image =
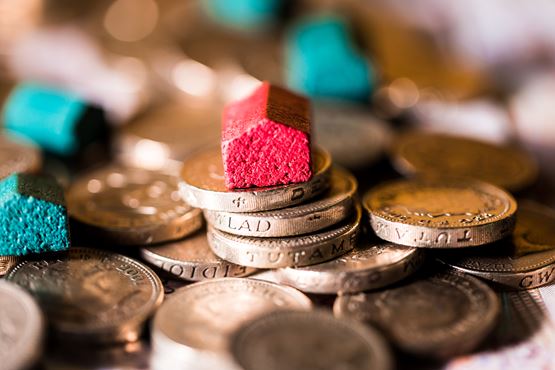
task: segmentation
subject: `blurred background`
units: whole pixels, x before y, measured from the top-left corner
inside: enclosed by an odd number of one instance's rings
[[[541,180],[531,192],[542,201],[555,206],[555,196],[551,190],[555,179],[555,46],[555,3],[549,0],[468,0],[463,2],[454,0],[311,0],[297,1],[275,0],[110,0],[88,1],[48,0],[0,0],[0,99],[4,106],[3,123],[9,127],[9,104],[16,104],[13,89],[41,87],[78,97],[85,105],[101,112],[108,126],[90,135],[109,136],[108,144],[83,145],[72,151],[41,146],[49,155],[44,165],[67,183],[77,170],[114,158],[131,166],[177,169],[183,157],[205,145],[218,144],[221,108],[226,103],[245,96],[264,79],[282,85],[314,98],[316,141],[328,148],[339,163],[361,173],[379,164],[391,136],[402,129],[411,128],[468,136],[496,143],[517,143],[533,153],[541,165]]]

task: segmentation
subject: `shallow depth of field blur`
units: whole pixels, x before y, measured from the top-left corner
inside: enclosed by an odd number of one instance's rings
[[[469,136],[497,143],[516,142],[533,153],[541,165],[541,181],[531,192],[541,201],[555,206],[555,195],[550,189],[555,180],[555,44],[555,2],[547,0],[412,0],[311,0],[297,1],[275,0],[157,0],[102,0],[98,1],[38,0],[0,0],[0,102],[19,81],[37,81],[79,94],[89,103],[104,108],[113,130],[109,156],[133,165],[154,168],[170,165],[202,146],[218,142],[221,108],[225,103],[247,95],[263,79],[312,94],[306,78],[290,56],[292,32],[303,23],[325,18],[340,19],[346,26],[350,51],[369,74],[364,95],[345,90],[341,93],[314,93],[316,98],[351,100],[397,129],[415,127],[426,130]],[[318,83],[333,85],[339,74],[351,79],[354,68],[341,66],[335,50],[337,40],[310,40],[317,56],[327,55],[338,60],[337,70],[332,68],[316,79]],[[53,161],[48,165],[56,171],[61,163]],[[96,152],[87,163],[97,162],[99,157]]]

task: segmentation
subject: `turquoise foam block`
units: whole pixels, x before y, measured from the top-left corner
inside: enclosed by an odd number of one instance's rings
[[[285,46],[286,64],[286,78],[288,86],[293,89],[315,98],[330,98],[359,101],[367,100],[372,92],[375,78],[371,64],[359,53],[351,39],[348,25],[342,18],[332,15],[306,19],[291,29],[287,37]]]
[[[283,4],[283,0],[203,0],[202,3],[207,14],[215,21],[221,24],[234,28],[247,30],[266,26],[275,22],[279,15]]]
[[[70,245],[67,211],[65,205],[63,190],[54,179],[47,177],[16,173],[0,181],[0,255],[11,255],[20,256],[35,253],[60,251],[67,250]]]
[[[3,121],[5,129],[13,136],[19,136],[29,139],[44,150],[62,156],[70,156],[78,152],[82,146],[97,139],[106,133],[105,127],[107,126],[102,111],[94,107],[89,106],[76,95],[69,92],[34,83],[23,83],[16,86],[6,101],[3,112]]]

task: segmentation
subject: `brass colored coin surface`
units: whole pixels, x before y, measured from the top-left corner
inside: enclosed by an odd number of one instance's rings
[[[457,176],[473,178],[491,183],[511,191],[518,191],[531,184],[536,178],[538,174],[537,164],[529,154],[515,147],[507,146],[499,146],[475,140],[453,136],[427,133],[410,133],[398,137],[393,146],[393,163],[400,173],[409,175],[416,174],[446,176]]]
[[[191,205],[200,208],[217,211],[228,212],[256,212],[289,207],[301,203],[322,193],[328,189],[331,164],[331,158],[328,153],[320,149],[313,150],[312,158],[313,164],[313,178],[305,183],[239,190],[229,190],[225,187],[223,164],[220,148],[212,148],[188,157],[184,162],[181,173],[180,192],[183,198]]]
[[[213,228],[208,229],[208,241],[213,252],[221,258],[236,264],[258,268],[271,268],[301,266],[307,266],[330,260],[346,253],[355,247],[358,238],[361,215],[360,207],[356,206],[355,214],[340,224],[313,234],[294,237],[270,238],[257,238],[233,235]]]
[[[519,202],[516,225],[511,240],[503,240],[490,248],[478,248],[461,252],[444,253],[439,257],[441,261],[457,269],[476,276],[499,283],[508,287],[519,289],[529,289],[546,285],[555,280],[555,211],[542,205],[529,201]]]
[[[500,304],[496,294],[484,283],[470,276],[448,273],[440,273],[423,279],[415,280],[393,288],[374,292],[366,292],[339,296],[334,303],[333,311],[336,316],[354,319],[374,325],[382,329],[393,343],[401,348],[412,353],[440,358],[444,358],[470,351],[488,335],[494,326],[500,310]]]
[[[2,276],[6,274],[10,269],[19,263],[22,259],[22,257],[18,256],[0,256],[0,276]]]
[[[278,283],[292,286],[304,292],[325,294],[352,293],[383,287],[398,281],[408,276],[419,268],[424,259],[424,251],[420,249],[407,247],[384,242],[370,242],[366,241],[349,252],[333,260],[326,262],[306,267],[277,269],[274,275]]]
[[[16,172],[35,172],[39,170],[42,163],[42,160],[40,150],[29,142],[20,139],[10,138],[5,135],[0,135],[0,180]]]
[[[105,251],[87,248],[71,248],[67,253],[59,254],[51,259],[23,261],[6,275],[6,279],[19,285],[31,293],[38,301],[55,333],[65,340],[73,339],[86,341],[105,342],[134,341],[139,337],[143,324],[163,300],[163,289],[161,281],[151,269],[130,258]]]
[[[513,197],[503,190],[493,185],[469,179],[417,179],[413,180],[403,180],[382,184],[370,190],[364,197],[363,204],[369,214],[371,225],[377,236],[384,240],[403,245],[430,248],[453,248],[475,246],[490,243],[510,235],[514,227],[517,204]]]
[[[359,369],[387,370],[392,369],[392,361],[389,349],[384,339],[375,329],[367,328],[349,320],[337,319],[327,312],[278,311],[263,315],[242,326],[231,338],[231,353],[242,369],[249,370],[266,369],[264,370],[348,369],[352,370]]]
[[[242,213],[224,212],[205,210],[204,215],[210,225],[215,228],[231,234],[258,237],[280,237],[306,234],[315,232],[342,221],[351,213],[353,206],[353,201],[357,188],[357,181],[349,172],[336,168],[332,168],[331,173],[329,190],[323,195],[306,203],[300,205],[277,210],[249,213]]]
[[[209,279],[228,277],[239,277],[246,276],[258,270],[257,269],[236,265],[228,262],[216,256],[211,250],[208,243],[206,233],[201,230],[193,235],[181,240],[160,245],[145,247],[141,249],[141,254],[143,259],[179,278],[191,281],[199,281]]]
[[[202,212],[192,207],[182,200],[178,191],[177,178],[167,174],[141,169],[113,166],[92,172],[73,183],[66,194],[67,205],[70,216],[77,220],[99,237],[114,243],[124,245],[143,245],[177,239],[193,233],[203,225]]]

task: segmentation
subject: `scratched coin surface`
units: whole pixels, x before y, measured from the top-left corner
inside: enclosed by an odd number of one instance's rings
[[[439,273],[428,277],[412,281],[393,288],[374,292],[366,292],[339,296],[334,303],[333,309],[335,316],[355,319],[381,328],[391,341],[404,350],[416,354],[443,358],[467,352],[476,347],[493,329],[500,310],[500,304],[496,294],[487,285],[475,278],[466,275],[450,273]]]
[[[190,156],[184,161],[181,173],[181,180],[179,184],[181,195],[187,202],[195,207],[217,211],[230,212],[256,212],[289,207],[301,203],[322,193],[328,189],[331,164],[331,158],[328,152],[321,149],[315,149],[312,156],[314,176],[306,183],[240,190],[227,190],[225,184],[222,158],[220,148],[213,148]]]
[[[0,256],[0,277],[4,275],[13,267],[19,262],[22,260],[22,257],[16,256]]]
[[[41,355],[44,332],[44,320],[39,308],[31,296],[26,292],[15,284],[5,281],[0,281],[0,348],[1,368],[4,370],[17,370],[31,368]]]
[[[127,245],[143,245],[177,239],[190,234],[199,229],[203,223],[201,211],[192,207],[182,200],[178,192],[177,177],[159,172],[115,166],[111,166],[91,173],[73,183],[66,194],[67,205],[70,216],[77,220],[91,233],[97,238],[102,238],[116,244]]]
[[[40,150],[32,144],[21,139],[10,138],[5,135],[0,135],[0,180],[16,172],[35,172],[39,170],[42,162]]]
[[[253,268],[232,264],[216,256],[210,249],[205,231],[201,230],[193,235],[181,240],[160,245],[146,247],[141,249],[141,255],[145,260],[179,278],[192,281],[199,281],[209,279],[228,277],[240,277],[248,275],[258,270]]]
[[[493,185],[470,179],[454,179],[425,179],[403,180],[385,183],[370,190],[364,197],[363,204],[369,214],[370,223],[377,236],[384,240],[403,245],[430,248],[452,248],[482,245],[496,241],[511,234],[514,227],[517,204],[513,197],[505,191]]]
[[[549,284],[555,279],[555,210],[531,201],[519,202],[516,226],[512,236],[512,240],[503,240],[490,248],[476,248],[465,250],[463,254],[456,251],[449,253],[444,252],[439,257],[441,261],[459,270],[499,283],[508,287],[520,289],[530,289]]]
[[[373,329],[359,325],[355,322],[336,318],[324,311],[309,312],[279,311],[263,315],[242,326],[231,338],[231,352],[236,362],[245,370],[263,369],[268,370],[282,370],[331,369],[354,370],[364,369],[381,370],[392,369],[392,360],[390,351],[381,335]]]
[[[424,259],[424,253],[422,249],[407,247],[381,241],[359,241],[359,245],[349,252],[333,260],[311,266],[298,268],[285,268],[277,269],[274,274],[277,282],[294,287],[304,292],[325,294],[350,293],[379,288],[396,282],[408,276],[419,268]]]
[[[237,213],[205,210],[204,214],[207,221],[213,227],[228,233],[238,235],[260,237],[275,237],[301,235],[315,232],[337,223],[341,221],[351,214],[354,198],[357,188],[357,181],[351,174],[344,170],[332,168],[330,179],[330,188],[325,194],[306,203],[300,205],[277,210],[251,213]]]
[[[311,310],[311,302],[305,295],[295,289],[263,281],[246,278],[225,278],[200,282],[188,286],[173,294],[160,308],[154,317],[151,340],[154,356],[159,359],[167,355],[175,362],[190,364],[198,364],[202,369],[224,368],[229,360],[228,347],[230,334],[245,322],[263,313],[275,310]]]
[[[399,137],[393,145],[393,162],[398,171],[406,175],[419,174],[429,174],[445,176],[461,176],[473,178],[491,183],[511,191],[518,191],[533,183],[538,174],[538,168],[534,159],[524,151],[512,146],[498,146],[488,143],[461,137],[427,133],[409,133]]]
[[[55,333],[63,340],[81,340],[103,342],[132,341],[137,339],[144,323],[161,302],[163,298],[163,288],[160,280],[152,270],[131,258],[101,250],[85,248],[72,248],[67,252],[46,260],[28,260],[20,263],[6,275],[6,279],[19,285],[31,293],[38,301]]]
[[[294,237],[268,238],[258,238],[233,235],[210,227],[208,229],[208,241],[213,252],[221,258],[240,265],[258,268],[273,268],[311,265],[330,260],[348,252],[355,247],[358,238],[361,215],[360,207],[358,205],[355,209],[355,214],[339,224],[313,234]]]

